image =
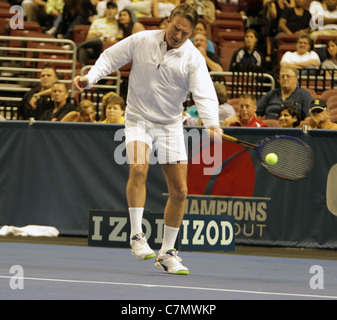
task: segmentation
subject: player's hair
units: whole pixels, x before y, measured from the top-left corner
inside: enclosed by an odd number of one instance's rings
[[[187,19],[192,23],[194,29],[198,22],[198,14],[196,10],[193,7],[186,3],[182,3],[184,4],[179,5],[174,9],[172,11],[170,15],[169,19],[171,22],[173,18],[178,15],[182,16]]]

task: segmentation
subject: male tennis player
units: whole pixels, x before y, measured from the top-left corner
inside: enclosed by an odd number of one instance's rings
[[[131,251],[137,260],[146,260],[156,257],[155,253],[149,246],[142,230],[142,219],[146,196],[146,181],[149,164],[148,156],[154,143],[158,152],[158,161],[161,165],[166,181],[169,195],[164,214],[164,225],[163,242],[155,266],[172,274],[188,274],[190,270],[181,263],[174,246],[183,217],[185,200],[187,193],[187,157],[184,142],[182,119],[183,103],[186,98],[187,90],[191,91],[200,116],[205,127],[210,129],[210,134],[220,138],[222,131],[219,127],[218,108],[218,100],[204,58],[189,39],[198,20],[198,13],[186,3],[174,8],[169,18],[167,30],[149,30],[137,33],[119,42],[103,52],[86,77],[76,76],[73,81],[75,88],[81,91],[89,88],[100,79],[132,61],[133,65],[129,78],[129,84],[125,122],[126,147],[130,166],[130,171],[127,186],[127,196],[131,228],[130,241]]]

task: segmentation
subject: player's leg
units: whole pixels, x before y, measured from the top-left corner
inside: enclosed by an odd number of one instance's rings
[[[168,188],[169,196],[165,209],[164,218],[164,226],[163,241],[158,258],[155,264],[158,267],[170,273],[177,274],[188,274],[189,272],[187,268],[181,264],[181,258],[177,256],[177,251],[174,247],[181,223],[184,215],[185,201],[187,194],[187,162],[180,162],[176,164],[168,164],[162,165],[162,167]]]
[[[127,144],[127,151],[129,162],[129,175],[126,192],[129,210],[130,223],[131,227],[130,234],[130,241],[131,251],[137,260],[147,260],[155,257],[156,256],[154,252],[149,246],[142,229],[142,221],[146,196],[146,182],[149,165],[147,153],[150,151],[150,147],[144,141],[132,141]]]

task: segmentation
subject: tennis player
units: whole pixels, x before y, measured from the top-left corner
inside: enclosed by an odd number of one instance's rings
[[[187,158],[184,140],[182,120],[183,103],[186,99],[187,91],[191,91],[203,124],[209,131],[212,138],[221,139],[222,130],[219,126],[218,109],[218,100],[204,58],[189,39],[198,21],[198,13],[186,3],[176,7],[170,14],[167,30],[146,30],[130,36],[104,51],[86,76],[76,76],[73,81],[74,87],[81,91],[88,89],[100,79],[132,61],[132,69],[130,73],[125,122],[126,147],[130,169],[126,192],[127,196],[131,228],[130,241],[131,251],[137,260],[148,260],[157,256],[149,246],[142,229],[142,220],[146,196],[146,182],[149,165],[149,155],[154,145],[157,149],[158,161],[161,165],[166,181],[169,195],[164,214],[164,225],[163,242],[155,266],[172,274],[189,274],[188,268],[182,264],[174,246],[183,217],[187,188]]]

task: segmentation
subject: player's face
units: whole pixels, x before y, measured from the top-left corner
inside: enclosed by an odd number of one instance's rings
[[[193,28],[193,26],[191,22],[187,19],[183,17],[178,15],[173,18],[173,19],[169,21],[165,36],[165,40],[168,46],[168,49],[175,49],[180,47],[185,41],[189,39],[192,34]]]

